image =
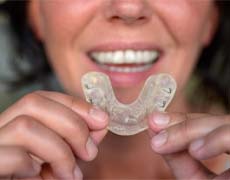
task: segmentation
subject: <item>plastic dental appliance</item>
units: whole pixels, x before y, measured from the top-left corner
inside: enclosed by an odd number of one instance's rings
[[[154,111],[164,111],[171,101],[175,93],[176,89],[176,82],[170,75],[166,74],[159,74],[150,76],[146,81],[143,88],[140,93],[138,97],[135,101],[130,104],[124,104],[118,101],[114,93],[109,77],[103,73],[97,72],[89,72],[82,77],[82,87],[87,101],[96,106],[102,109],[108,113],[110,118],[109,123],[108,129],[112,132],[118,135],[133,135],[143,131],[147,128],[147,124],[145,118],[145,116]]]

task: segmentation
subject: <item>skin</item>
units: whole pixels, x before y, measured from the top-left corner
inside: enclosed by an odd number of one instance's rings
[[[169,73],[174,77],[178,84],[178,92],[183,91],[185,85],[189,78],[201,50],[210,40],[214,30],[215,18],[216,14],[211,11],[214,11],[211,2],[199,2],[191,0],[178,0],[175,2],[158,0],[153,2],[151,1],[135,0],[134,2],[128,1],[112,1],[98,0],[91,2],[80,0],[69,0],[67,1],[59,0],[44,2],[34,1],[31,9],[33,26],[39,37],[47,49],[50,62],[59,79],[67,92],[71,94],[83,97],[80,82],[81,76],[87,72],[94,70],[86,58],[86,53],[98,46],[105,43],[118,41],[121,44],[137,42],[141,42],[150,44],[155,47],[159,47],[163,52],[163,57],[156,66],[158,67],[150,73],[156,74],[162,72]],[[135,98],[143,84],[143,81],[136,83],[125,86],[121,81],[115,90],[116,94],[121,101],[126,102]],[[131,22],[123,20],[127,10],[122,6],[130,6],[134,9],[136,8],[137,14],[132,15],[135,20]],[[114,85],[118,81],[109,74]],[[117,28],[117,32],[110,29],[114,26]],[[142,26],[140,30],[139,23]],[[118,19],[114,20],[117,15]]]
[[[29,21],[37,37],[45,46],[49,61],[67,94],[54,92],[38,91],[26,95],[0,115],[0,176],[7,178],[24,178],[35,177],[39,179],[57,178],[62,179],[79,179],[83,176],[87,178],[169,178],[173,175],[179,179],[209,178],[217,176],[201,165],[200,161],[229,151],[228,138],[230,130],[229,125],[230,119],[228,115],[218,116],[207,114],[188,114],[195,109],[189,105],[184,94],[184,90],[200,53],[204,47],[208,45],[215,31],[218,20],[218,13],[212,0],[203,1],[187,0],[157,0],[153,1],[135,0],[96,0],[92,1],[78,0],[71,0],[39,1],[33,0],[29,3],[28,10]],[[86,58],[86,53],[99,44],[115,41],[122,43],[141,42],[150,43],[162,49],[163,55],[154,69],[150,73],[166,72],[171,74],[178,83],[178,92],[168,111],[181,113],[154,113],[148,116],[150,140],[145,132],[129,137],[122,137],[107,133],[106,127],[109,119],[106,113],[93,107],[84,101],[80,83],[81,76],[88,71],[94,70]],[[112,79],[116,95],[122,102],[129,102],[135,98],[143,84],[143,79],[134,84],[128,81],[130,75],[124,76],[128,83],[125,83],[108,73]],[[163,137],[167,137],[165,144],[159,147],[159,142],[163,142]],[[204,144],[199,150],[195,150],[196,144]],[[117,27],[117,31],[111,31],[112,26]],[[218,177],[227,177],[227,173],[221,175]],[[181,171],[181,167],[185,167],[187,171]],[[170,168],[163,163],[165,159]],[[203,139],[196,143],[196,139]],[[98,146],[106,135],[104,141]],[[162,123],[157,125],[157,120]],[[130,12],[128,7],[133,8]]]

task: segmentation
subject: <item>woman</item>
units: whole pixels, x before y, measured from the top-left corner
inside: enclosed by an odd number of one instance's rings
[[[16,2],[26,9],[17,13],[16,20],[23,20],[19,18],[23,13],[28,17],[26,22],[31,29],[35,38],[44,47],[47,58],[52,69],[63,87],[65,94],[52,91],[37,91],[26,95],[3,112],[0,117],[0,176],[8,178],[24,178],[35,177],[43,179],[55,178],[62,179],[81,179],[84,175],[86,179],[130,178],[149,179],[175,178],[182,179],[204,179],[218,177],[230,178],[228,172],[218,175],[213,173],[200,162],[205,159],[210,159],[217,155],[221,155],[229,151],[227,144],[230,130],[230,117],[226,115],[211,115],[214,113],[223,114],[224,109],[215,103],[209,101],[209,106],[203,104],[199,106],[189,103],[185,90],[201,55],[200,66],[207,70],[210,65],[204,59],[210,56],[202,52],[206,47],[213,48],[214,36],[221,24],[221,3],[217,4],[212,0],[203,1],[183,0],[169,1],[119,0],[98,0],[94,1],[76,0],[70,0],[40,1]],[[81,88],[80,81],[82,75],[90,71],[102,71],[110,76],[116,95],[121,102],[128,103],[135,99],[143,85],[144,80],[150,75],[163,72],[171,74],[175,79],[178,85],[176,96],[165,114],[157,113],[150,114],[148,118],[150,140],[146,132],[131,137],[122,137],[107,132],[108,118],[107,114],[85,102]],[[139,72],[134,72],[137,66],[135,62],[139,53],[143,62],[145,52],[149,54],[153,53],[157,56],[145,60],[152,63],[147,69],[141,66]],[[226,162],[226,157],[219,157],[206,165],[212,170],[223,170],[223,166]],[[4,8],[11,12],[18,8],[15,2],[8,2]],[[21,23],[21,27],[17,25],[16,32],[23,37],[27,24]],[[127,55],[130,62],[127,66],[117,65],[117,61],[123,61]],[[30,60],[37,60],[34,55]],[[225,82],[223,87],[228,87]],[[227,78],[226,74],[223,79]],[[40,63],[36,61],[32,63]]]

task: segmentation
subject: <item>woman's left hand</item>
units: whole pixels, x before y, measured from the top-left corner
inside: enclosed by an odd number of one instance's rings
[[[152,138],[151,143],[152,149],[163,156],[169,165],[173,173],[177,179],[226,179],[230,178],[230,170],[228,170],[219,175],[215,174],[207,169],[200,161],[214,157],[218,155],[230,152],[230,115],[225,115],[219,116],[208,114],[194,114],[172,113],[153,113],[148,117],[149,127],[150,133]]]

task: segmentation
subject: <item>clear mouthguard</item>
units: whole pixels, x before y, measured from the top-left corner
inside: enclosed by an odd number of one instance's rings
[[[171,76],[167,74],[163,74],[153,75],[148,78],[145,83],[144,86],[136,100],[130,104],[124,104],[118,101],[115,95],[109,78],[106,74],[98,72],[89,72],[82,77],[82,87],[87,101],[96,106],[97,106],[108,113],[110,118],[109,123],[108,129],[112,132],[118,135],[133,135],[143,131],[147,128],[147,123],[145,117],[149,114],[154,111],[164,111],[171,101],[175,93],[176,89],[176,82]]]

